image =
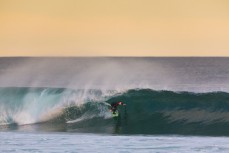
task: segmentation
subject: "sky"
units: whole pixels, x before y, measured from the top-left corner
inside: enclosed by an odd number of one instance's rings
[[[0,57],[11,56],[229,56],[229,0],[0,0]]]

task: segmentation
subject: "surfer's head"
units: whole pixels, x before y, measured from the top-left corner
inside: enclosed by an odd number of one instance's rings
[[[117,103],[120,105],[122,105],[122,102],[120,101]]]

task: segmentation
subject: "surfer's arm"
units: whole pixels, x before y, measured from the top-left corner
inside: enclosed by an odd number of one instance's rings
[[[126,104],[122,102],[122,106],[123,104],[125,107]]]

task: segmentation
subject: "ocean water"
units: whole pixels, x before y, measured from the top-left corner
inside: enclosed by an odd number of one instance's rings
[[[116,152],[125,153],[140,152],[145,153],[152,152],[165,153],[170,152],[174,153],[185,152],[183,153],[192,152],[208,152],[206,153],[213,152],[217,153],[220,152],[225,152],[225,153],[229,151],[228,143],[229,139],[228,137],[215,137],[181,136],[175,136],[173,135],[165,136],[149,135],[151,136],[143,135],[127,135],[129,136],[121,135],[105,135],[93,134],[71,133],[39,133],[17,132],[0,132],[1,136],[0,147],[1,145],[0,152],[30,152],[34,153],[43,152],[51,152],[60,153],[64,152],[68,153],[87,152],[93,152],[97,153],[106,152]]]
[[[229,58],[129,58],[125,57],[119,58],[109,58],[101,57],[99,58],[0,58],[0,152],[229,152],[227,145],[229,133]],[[119,117],[113,118],[109,110],[111,102],[123,101],[127,106],[118,106]]]

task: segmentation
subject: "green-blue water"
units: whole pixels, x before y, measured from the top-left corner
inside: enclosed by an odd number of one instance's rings
[[[134,89],[121,93],[116,93],[113,91],[106,91],[107,94],[99,90],[78,90],[59,88],[9,88],[0,88],[0,100],[1,112],[0,121],[2,130],[16,130],[29,127],[34,131],[54,131],[61,132],[63,131],[97,133],[124,134],[174,134],[191,135],[228,136],[229,120],[229,115],[228,111],[229,107],[229,94],[224,92],[198,93],[163,91],[156,91],[149,89]],[[119,106],[120,117],[114,119],[109,111],[109,103],[122,101],[128,105],[124,106]],[[81,96],[86,94],[87,95],[84,99]],[[80,102],[78,101],[79,97],[82,98]]]

